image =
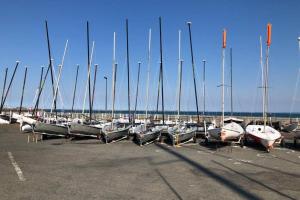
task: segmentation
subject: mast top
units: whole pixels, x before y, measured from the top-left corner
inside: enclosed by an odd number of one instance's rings
[[[189,21],[189,22],[186,23],[189,25],[191,25],[193,23]]]
[[[17,59],[16,63],[20,63],[19,59],[18,61]]]

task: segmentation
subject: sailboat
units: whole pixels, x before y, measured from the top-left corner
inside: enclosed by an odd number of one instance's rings
[[[20,131],[26,133],[32,132],[37,121],[37,115],[36,117],[34,113],[27,112],[29,113],[17,114],[18,113],[13,113],[13,116],[16,118],[20,125]],[[42,65],[41,70],[41,74],[39,84],[37,90],[36,89],[36,94],[33,100],[33,104],[36,100],[37,95],[41,89],[43,78],[44,67]],[[39,104],[37,101],[37,105],[36,110],[39,110],[38,105]]]
[[[182,67],[183,61],[181,57],[181,30],[179,30],[179,40],[178,44],[179,48],[178,69],[178,108],[177,119],[177,123],[175,126],[168,128],[168,134],[170,139],[173,146],[178,145],[181,143],[187,142],[193,139],[194,142],[196,142],[196,133],[197,127],[189,127],[184,123],[180,121],[180,111],[181,103],[180,105],[181,96],[182,76]],[[188,23],[189,29],[190,31],[190,23]]]
[[[263,95],[262,94],[263,100],[263,114],[264,124],[262,125],[248,125],[246,128],[246,140],[251,139],[258,143],[262,144],[266,149],[267,152],[271,152],[270,151],[273,147],[274,143],[279,140],[281,140],[281,136],[280,132],[276,130],[272,127],[267,125],[267,110],[268,106],[267,102],[268,94],[268,89],[267,91],[268,86],[269,56],[269,51],[271,43],[271,27],[272,27],[270,23],[268,23],[267,28],[267,42],[266,59],[266,63],[267,64],[263,65],[262,56],[262,41],[260,36],[260,49],[261,47],[260,62],[262,71]]]
[[[131,124],[126,124],[122,124],[117,121],[114,121],[114,114],[115,96],[116,78],[117,70],[117,66],[115,54],[115,33],[114,35],[114,39],[113,58],[113,80],[112,86],[113,84],[112,91],[112,95],[113,99],[112,106],[112,120],[111,124],[107,125],[102,128],[102,133],[105,143],[108,143],[114,141],[118,141],[127,138],[129,138],[129,129],[131,128]],[[126,19],[126,44],[127,66],[127,71],[128,91],[128,111],[129,123],[130,123],[131,116],[130,109],[130,98],[129,81],[130,79],[129,74],[130,76],[129,67],[129,51],[128,30],[128,19]]]
[[[2,112],[4,108],[5,103],[12,85],[14,78],[20,62],[18,61],[16,61],[16,64],[12,75],[7,89],[5,91],[6,86],[7,74],[8,68],[6,68],[4,81],[2,94],[0,108],[0,124],[9,124],[14,123],[18,120],[17,119],[12,117],[12,113],[10,110],[9,114],[3,113]]]
[[[40,133],[44,135],[51,135],[63,137],[67,137],[69,133],[67,124],[63,123],[67,120],[63,119],[58,119],[57,116],[56,105],[56,101],[58,93],[60,79],[62,71],[64,60],[64,59],[68,45],[68,40],[67,40],[62,60],[62,64],[60,65],[59,66],[59,72],[54,94],[52,104],[50,115],[50,117],[47,117],[41,120],[42,121],[37,121],[34,126],[34,132],[36,132]],[[49,65],[50,70],[52,70],[52,64],[51,55],[49,55],[50,64]],[[54,106],[55,115],[55,119],[51,117],[53,109]],[[45,80],[44,81],[46,80],[47,76],[45,76]],[[47,32],[48,34],[48,30],[47,28]],[[50,45],[49,48],[50,50]]]
[[[243,141],[242,139],[244,134],[244,130],[239,124],[232,120],[227,121],[230,123],[225,123],[224,114],[224,87],[225,87],[224,83],[224,79],[225,59],[226,39],[226,31],[224,28],[223,33],[222,56],[222,82],[221,86],[222,90],[221,89],[222,101],[222,115],[220,124],[221,124],[219,128],[216,128],[208,129],[207,135],[205,139],[205,143],[207,144],[211,139],[217,140],[223,142],[234,140],[237,140],[237,143],[240,143],[242,147],[243,145]]]
[[[147,79],[147,86],[146,93],[147,91],[146,98],[146,114],[145,119],[143,124],[138,125],[135,129],[135,138],[138,144],[141,146],[145,144],[148,144],[159,139],[161,135],[161,131],[158,129],[154,127],[148,127],[148,110],[149,92],[149,88],[150,74],[150,70],[151,64],[150,66],[151,48],[151,29],[149,29],[149,33],[148,52],[148,60]]]
[[[51,110],[50,117],[45,117],[42,119],[37,121],[34,126],[34,132],[36,132],[40,133],[44,135],[53,135],[57,136],[66,137],[68,134],[68,126],[64,123],[60,123],[66,119],[59,119],[57,118],[57,114],[56,105],[60,79],[63,66],[64,62],[64,59],[68,45],[68,39],[66,42],[64,51],[61,64],[59,65],[59,69],[58,80],[56,80],[56,88],[54,79],[55,75],[53,71],[53,66],[51,54],[50,44],[47,21],[45,21],[47,39],[48,51],[48,55],[49,63],[47,71],[45,75],[44,80],[40,89],[36,103],[33,113],[36,113],[37,104],[38,104],[44,86],[49,72],[50,70],[51,76],[52,85],[53,93],[53,98]],[[52,119],[52,113],[53,109],[55,113],[55,119]]]
[[[93,55],[94,46],[94,42],[93,41],[91,54],[90,56],[90,51],[89,30],[89,22],[87,22],[87,54],[87,61],[88,75],[86,89],[86,93],[88,89],[89,105],[89,117],[87,121],[75,119],[70,124],[69,133],[71,136],[80,137],[89,137],[101,139],[101,130],[102,128],[101,124],[97,123],[96,121],[92,120],[92,107],[91,90],[91,86],[90,88],[91,83],[90,79],[91,67]],[[74,103],[74,97],[75,93],[76,83],[75,84],[73,99],[73,105]],[[84,98],[83,108],[83,112],[84,112],[85,100],[86,94]],[[95,80],[96,76],[95,78],[94,76],[94,82]],[[73,106],[72,104],[72,108],[73,110]],[[76,80],[77,82],[77,77]]]

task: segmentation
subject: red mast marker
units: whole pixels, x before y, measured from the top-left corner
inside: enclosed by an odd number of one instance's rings
[[[223,31],[223,43],[222,47],[225,48],[226,48],[226,41],[227,33],[225,28]]]
[[[271,36],[272,24],[268,23],[267,26],[267,46],[270,47],[271,43]]]

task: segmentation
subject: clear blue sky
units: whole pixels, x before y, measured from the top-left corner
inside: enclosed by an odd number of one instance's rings
[[[119,63],[116,109],[127,109],[127,93],[125,37],[125,19],[129,18],[129,35],[131,74],[132,109],[134,103],[135,87],[137,76],[137,62],[142,61],[140,96],[138,103],[138,109],[145,109],[148,29],[152,28],[152,55],[150,95],[150,108],[155,110],[158,76],[159,46],[158,17],[162,15],[163,23],[163,37],[165,88],[165,100],[166,110],[176,110],[176,99],[178,44],[178,30],[182,29],[183,84],[182,110],[195,110],[191,65],[188,37],[187,21],[192,21],[192,30],[200,108],[202,111],[202,59],[207,60],[207,110],[214,111],[220,111],[220,90],[217,86],[221,80],[221,45],[222,29],[227,28],[226,71],[226,82],[229,83],[229,47],[233,47],[234,110],[239,111],[261,111],[260,75],[259,56],[259,38],[261,34],[265,45],[266,37],[266,26],[269,21],[273,26],[272,43],[270,53],[270,109],[274,112],[289,112],[298,69],[300,65],[297,38],[300,34],[300,1],[294,0],[285,1],[279,0],[250,1],[224,0],[201,1],[193,0],[186,1],[172,0],[152,0],[144,1],[140,0],[64,1],[55,0],[49,1],[34,0],[5,1],[1,1],[0,14],[0,85],[2,90],[4,67],[8,66],[11,74],[17,59],[21,61],[13,87],[14,91],[9,95],[7,105],[12,106],[19,104],[24,67],[29,65],[28,78],[24,102],[25,106],[31,106],[38,83],[41,66],[48,66],[48,60],[44,20],[48,20],[52,52],[56,67],[60,62],[66,40],[69,39],[69,48],[66,55],[62,78],[62,93],[64,105],[59,104],[60,108],[70,108],[71,104],[76,64],[80,64],[79,85],[76,102],[77,109],[82,107],[87,70],[87,56],[85,27],[87,19],[90,23],[90,33],[91,41],[95,40],[95,53],[93,64],[97,63],[101,66],[98,75],[95,104],[95,109],[104,109],[104,75],[109,76],[109,92],[111,84],[113,31],[117,32],[117,62]],[[43,96],[43,105],[48,108],[50,104],[51,91],[48,83]],[[226,91],[226,110],[229,110],[229,93]],[[300,111],[298,100],[293,111]]]

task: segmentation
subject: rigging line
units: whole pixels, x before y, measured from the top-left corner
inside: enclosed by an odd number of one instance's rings
[[[59,68],[58,77],[56,77],[56,74],[54,70],[54,75],[56,83],[55,93],[54,96],[51,108],[51,112],[49,113],[52,113],[54,107],[54,103],[57,102],[57,94],[59,90],[59,84],[61,77],[62,69],[64,64],[64,60],[68,45],[68,41],[67,39],[65,46],[63,55],[61,65],[60,63]],[[62,97],[59,95],[61,99],[62,105],[62,107],[64,107],[63,104]]]
[[[290,108],[289,118],[291,118],[291,114],[294,108],[294,106],[298,92],[299,81],[300,77],[300,68],[299,66],[297,75],[296,84],[294,90],[292,101]],[[300,54],[300,37],[298,37],[298,50]],[[299,53],[298,55],[300,55]]]
[[[88,77],[87,79],[85,92],[83,105],[82,109],[82,113],[83,115],[85,111],[85,107],[87,95],[88,90],[89,80],[90,75],[91,67],[88,68]],[[91,66],[93,57],[94,47],[95,42],[93,41],[92,45],[92,49],[89,61],[89,65],[90,67]]]

